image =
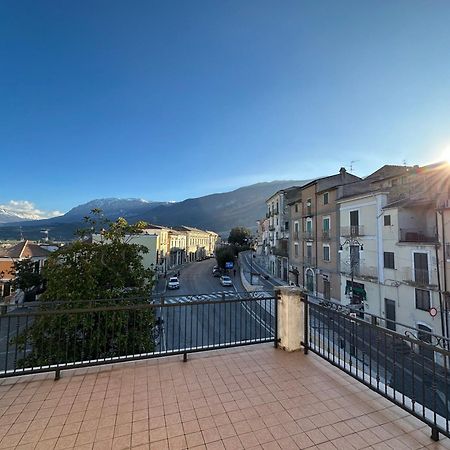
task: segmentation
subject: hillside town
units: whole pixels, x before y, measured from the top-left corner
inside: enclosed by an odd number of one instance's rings
[[[295,186],[278,191],[267,199],[267,215],[258,222],[256,254],[259,265],[281,281],[300,287],[317,299],[329,300],[349,305],[357,311],[370,313],[385,318],[388,328],[395,330],[397,321],[428,333],[449,336],[449,308],[450,258],[448,238],[450,234],[450,166],[445,162],[420,167],[385,165],[366,177],[360,178],[341,168],[338,173],[316,179],[302,186]]]

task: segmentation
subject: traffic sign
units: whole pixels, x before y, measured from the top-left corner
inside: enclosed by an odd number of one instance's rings
[[[429,314],[433,317],[435,317],[437,314],[437,309],[435,307],[431,307],[429,310]]]
[[[225,268],[228,269],[232,269],[234,267],[234,263],[231,261],[229,261],[225,263]]]

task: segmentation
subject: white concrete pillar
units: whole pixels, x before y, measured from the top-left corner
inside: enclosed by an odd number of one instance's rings
[[[278,316],[277,321],[279,342],[278,347],[286,351],[296,351],[301,349],[301,343],[304,338],[304,305],[301,301],[302,290],[294,286],[279,286],[276,291],[278,304],[277,309]]]

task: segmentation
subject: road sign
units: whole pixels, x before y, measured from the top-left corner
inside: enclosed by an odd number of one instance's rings
[[[231,261],[229,261],[225,263],[225,268],[228,269],[232,269],[234,267],[234,263]]]
[[[437,309],[435,307],[431,307],[429,310],[429,314],[433,317],[435,317],[437,314]]]

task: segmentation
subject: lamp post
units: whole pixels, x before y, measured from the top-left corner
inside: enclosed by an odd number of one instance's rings
[[[350,260],[351,282],[351,305],[356,304],[355,300],[354,289],[354,280],[355,268],[359,263],[359,252],[363,252],[363,244],[354,238],[348,238],[340,245],[339,250],[340,255],[343,251],[343,247],[348,247],[350,251]],[[350,349],[350,353],[352,356],[356,356],[356,350],[355,335],[356,331],[355,326],[356,326],[355,321],[352,321],[353,325],[353,329],[351,335]],[[356,247],[358,248],[358,254],[351,249]]]
[[[250,280],[250,284],[253,285],[253,259],[256,257],[254,253],[253,254],[254,250],[252,248],[251,252],[252,250],[251,257],[251,265]]]
[[[1,285],[2,284],[1,296],[2,298],[4,293],[3,286],[3,279],[5,275],[5,273],[6,272],[2,271],[0,273],[0,281],[2,281]]]
[[[351,286],[351,304],[355,304],[354,289],[354,281],[355,269],[359,264],[359,252],[364,252],[363,244],[354,238],[349,238],[344,241],[340,246],[338,251],[341,255],[344,247],[348,247],[350,250],[350,264]],[[352,248],[356,248],[354,247],[358,247],[358,253],[352,252]],[[355,256],[358,254],[358,257]]]

